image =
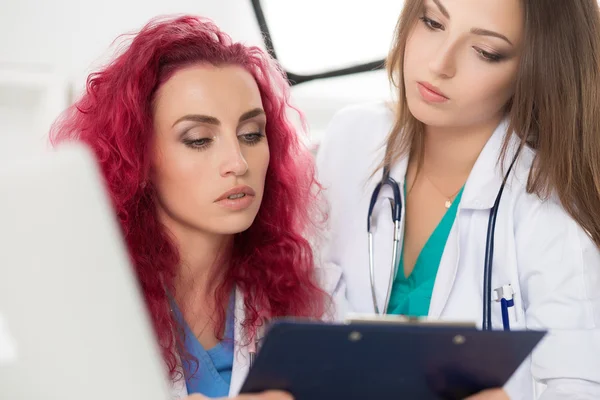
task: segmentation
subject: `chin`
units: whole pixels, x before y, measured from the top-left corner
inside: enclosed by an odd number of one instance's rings
[[[413,117],[422,123],[428,126],[448,126],[452,125],[452,113],[446,110],[441,109],[426,103],[420,99],[412,99],[408,98],[407,102],[409,110]]]
[[[217,227],[216,225],[214,231],[226,235],[231,235],[243,232],[251,227],[255,219],[256,215],[250,215],[243,213],[245,214],[232,215],[222,218],[219,222]]]

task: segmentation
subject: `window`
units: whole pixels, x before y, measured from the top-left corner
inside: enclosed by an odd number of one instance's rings
[[[387,54],[392,38],[395,26],[403,4],[402,0],[370,0],[362,2],[343,0],[260,0],[278,60],[287,71],[297,74],[305,75],[329,71],[383,59]]]

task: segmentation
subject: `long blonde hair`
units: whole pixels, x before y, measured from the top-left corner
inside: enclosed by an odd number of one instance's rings
[[[508,132],[517,132],[523,144],[535,149],[536,155],[528,180],[527,190],[543,199],[555,192],[566,210],[600,247],[600,12],[596,0],[523,0],[525,43],[517,77],[515,93],[506,108],[509,125]],[[409,111],[406,101],[403,72],[404,56],[407,39],[423,10],[423,0],[407,0],[396,27],[395,37],[386,64],[388,75],[398,94],[395,112],[396,118],[387,140],[387,148],[383,164],[392,165],[401,157],[410,154],[422,157],[424,126]],[[501,157],[505,157],[510,137],[506,136]]]

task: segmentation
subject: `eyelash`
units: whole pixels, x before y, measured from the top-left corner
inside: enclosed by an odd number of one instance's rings
[[[253,132],[255,133],[250,133],[238,136],[244,139],[242,140],[246,143],[244,144],[251,145],[249,146],[255,145],[262,141],[265,135],[261,132]]]
[[[214,139],[208,138],[203,138],[201,139],[196,139],[192,140],[188,139],[183,141],[185,145],[195,150],[201,151],[207,149],[210,145]],[[237,136],[245,144],[251,146],[255,145],[262,141],[265,136],[262,132],[255,132]]]
[[[428,29],[433,30],[438,30],[443,28],[443,25],[423,15],[423,16],[419,18],[425,25]]]
[[[500,54],[496,53],[487,52],[481,49],[475,48],[475,51],[480,54],[481,57],[486,61],[491,63],[495,63],[503,60],[504,58],[505,57]]]
[[[488,52],[478,48],[473,48],[485,62],[495,63],[503,60],[504,56],[500,54],[496,53]],[[428,30],[434,31],[442,29],[443,25],[423,15],[423,16],[419,18],[423,23]]]

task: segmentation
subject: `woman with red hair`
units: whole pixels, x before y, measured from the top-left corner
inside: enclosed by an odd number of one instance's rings
[[[330,303],[327,292],[337,284],[335,274],[316,267],[312,249],[306,238],[314,233],[319,212],[313,162],[287,117],[289,88],[279,68],[262,50],[235,43],[208,20],[189,16],[172,19],[156,19],[147,24],[115,60],[100,71],[89,76],[85,93],[54,125],[50,134],[54,144],[68,140],[82,141],[91,147],[98,159],[130,252],[177,397],[197,392],[211,397],[236,394],[248,369],[260,327],[270,318],[281,316],[324,318]]]

